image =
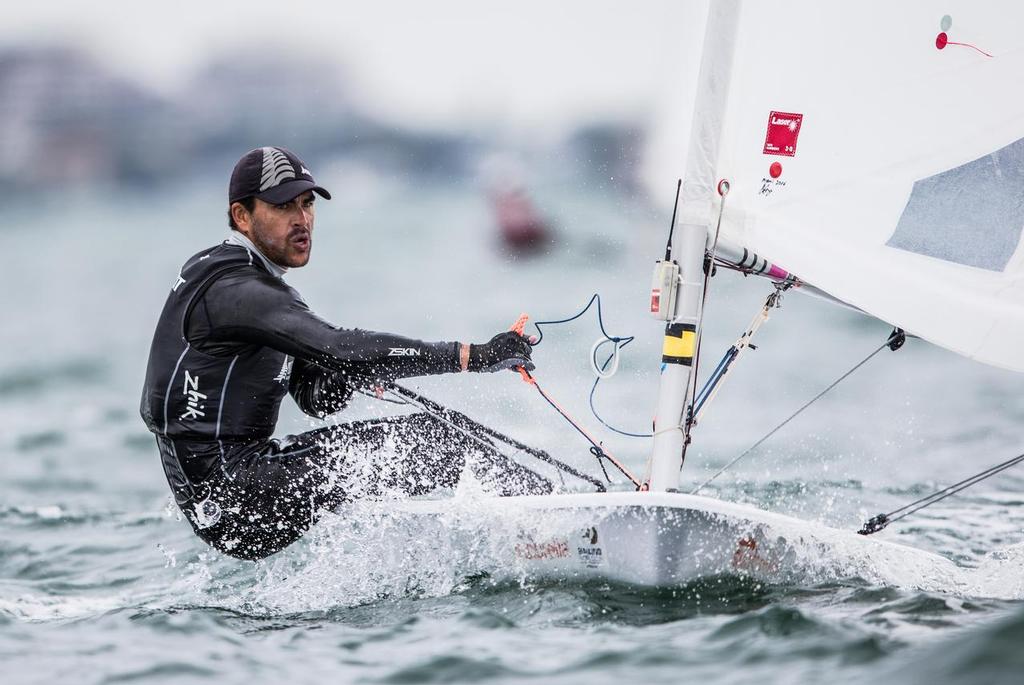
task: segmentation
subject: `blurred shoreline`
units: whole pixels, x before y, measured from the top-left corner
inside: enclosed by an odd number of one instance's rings
[[[270,62],[214,60],[197,70],[183,87],[171,93],[157,91],[113,74],[84,52],[69,48],[0,48],[0,149],[0,200],[9,206],[36,200],[42,194],[109,187],[130,191],[160,189],[208,174],[221,180],[244,151],[263,145],[281,145],[293,149],[315,168],[342,159],[388,175],[457,183],[475,179],[488,159],[500,154],[527,161],[526,169],[543,164],[546,177],[553,166],[588,183],[602,182],[618,192],[639,190],[640,160],[646,134],[642,122],[599,119],[583,123],[557,140],[543,142],[503,131],[451,133],[397,125],[367,113],[355,99],[343,69],[298,60]]]

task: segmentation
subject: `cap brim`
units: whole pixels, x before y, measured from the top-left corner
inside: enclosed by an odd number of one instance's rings
[[[299,195],[310,190],[315,192],[325,199],[330,200],[331,196],[327,190],[315,184],[315,182],[302,179],[295,180],[283,183],[262,193],[257,194],[255,197],[271,204],[281,204],[289,202]]]

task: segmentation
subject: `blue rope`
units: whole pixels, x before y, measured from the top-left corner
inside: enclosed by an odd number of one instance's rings
[[[693,412],[694,416],[698,414],[711,392],[718,384],[738,354],[738,350],[735,346],[731,346],[726,352],[715,369],[709,377],[695,399]]]
[[[646,438],[653,437],[653,433],[633,433],[616,428],[604,420],[598,413],[594,405],[594,398],[597,387],[601,379],[597,378],[592,386],[589,397],[589,405],[593,415],[603,425],[610,430],[623,436],[639,438]],[[611,359],[611,355],[605,362],[601,368],[602,372]]]
[[[588,311],[595,302],[597,303],[597,313],[599,326],[602,333],[607,340],[611,342],[622,342],[621,348],[634,340],[635,336],[619,337],[615,337],[608,334],[604,326],[601,307],[600,295],[596,292],[584,308],[574,315],[564,319],[556,320],[535,322],[534,325],[539,334],[538,339],[533,345],[538,345],[543,341],[544,334],[541,326],[550,325],[555,325],[567,323],[579,318]]]
[[[598,368],[603,372],[616,354],[636,338],[633,336],[618,337],[610,335],[605,328],[602,315],[600,295],[595,293],[585,307],[574,315],[563,319],[537,322],[533,324],[538,332],[538,340],[532,345],[539,345],[545,335],[541,326],[564,324],[576,320],[588,311],[595,302],[599,326],[605,340],[595,347],[593,351],[593,362],[596,367],[598,351],[604,344],[611,343],[615,346],[615,349]],[[594,399],[597,387],[602,379],[598,377],[594,382],[589,395],[589,405],[593,415],[604,426],[614,432],[628,437],[645,438],[652,437],[654,433],[633,433],[616,428],[604,420],[598,413],[594,404]]]

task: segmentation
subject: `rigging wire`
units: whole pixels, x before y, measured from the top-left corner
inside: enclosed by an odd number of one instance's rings
[[[861,535],[870,535],[883,529],[890,524],[958,493],[965,489],[1014,466],[1024,462],[1024,454],[1021,454],[960,481],[910,503],[891,512],[880,514],[868,520],[857,533]]]
[[[701,357],[704,312],[710,287],[710,281],[714,274],[714,267],[726,200],[730,189],[730,182],[726,179],[720,179],[717,188],[721,198],[711,250],[704,256],[704,276],[703,287],[696,324],[696,348],[685,392],[682,423],[679,427],[683,434],[683,442],[680,463],[680,470],[685,462],[687,449],[691,441],[691,433],[694,423],[694,405],[696,397],[696,383],[699,373]]]
[[[681,177],[677,182],[673,211],[670,223],[670,229],[667,240],[664,261],[668,262],[672,260],[672,242],[677,212],[682,181]]]
[[[893,330],[888,339],[881,345],[810,400],[803,405],[751,446],[734,458],[710,477],[693,489],[689,494],[696,494],[743,458],[752,452],[797,416],[865,364],[882,350],[887,347],[894,351],[900,348],[905,340],[905,333],[899,328]]]

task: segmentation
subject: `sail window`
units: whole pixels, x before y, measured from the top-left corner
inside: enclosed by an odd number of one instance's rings
[[[915,182],[910,196],[888,246],[964,265],[995,271],[1003,271],[1019,244],[1024,223],[1024,138],[988,155],[960,166]]]

